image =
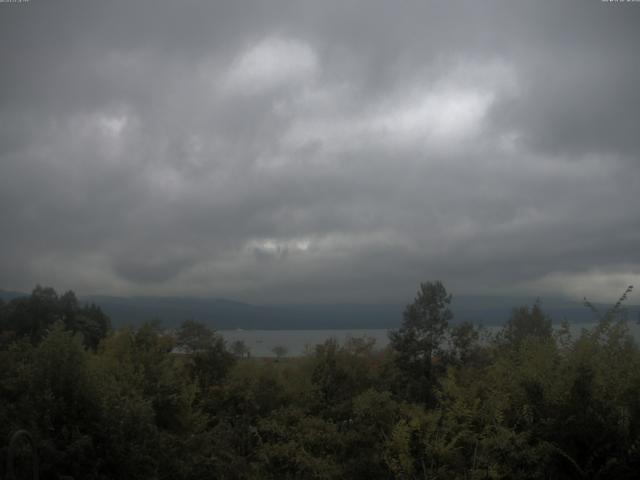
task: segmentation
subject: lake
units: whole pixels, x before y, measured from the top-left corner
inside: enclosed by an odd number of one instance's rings
[[[355,329],[285,330],[222,330],[218,331],[224,338],[228,345],[237,340],[243,341],[250,350],[252,356],[263,357],[274,357],[273,348],[280,345],[286,348],[288,356],[296,356],[303,355],[308,347],[312,349],[315,345],[323,343],[330,338],[335,338],[341,345],[349,338],[354,338],[370,337],[376,340],[376,348],[382,349],[389,344],[388,329]],[[581,330],[593,328],[596,323],[576,323],[570,325],[573,336],[578,336]],[[629,327],[636,340],[640,343],[640,325],[630,322]],[[494,333],[500,330],[500,326],[491,326],[483,328],[490,333]]]

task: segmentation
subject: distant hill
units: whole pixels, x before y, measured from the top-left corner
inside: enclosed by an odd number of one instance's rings
[[[27,293],[21,292],[12,291],[4,290],[0,289],[0,299],[5,301],[6,302],[7,302],[15,298],[23,297],[28,295]]]
[[[257,305],[222,299],[183,297],[121,297],[97,295],[80,296],[80,301],[98,304],[111,319],[114,326],[137,325],[149,320],[158,319],[167,327],[174,327],[186,319],[201,321],[219,330],[236,329],[359,329],[398,328],[401,324],[404,305],[400,304],[309,304]],[[534,299],[526,297],[508,297],[462,295],[454,297],[452,308],[454,315],[454,323],[469,321],[487,326],[503,324],[509,317],[513,308],[520,305],[531,305]],[[542,307],[557,323],[566,320],[572,323],[583,323],[595,321],[593,314],[579,302],[559,298],[542,300]],[[640,318],[640,305],[627,306],[630,321]],[[1,290],[0,297],[6,301],[28,294]],[[605,311],[609,305],[595,304],[601,311]]]
[[[458,322],[467,321],[488,326],[493,325],[502,325],[507,321],[512,311],[516,307],[524,305],[531,305],[537,300],[532,297],[509,297],[462,295],[457,297],[454,295],[452,306],[454,314],[454,323]],[[566,320],[570,323],[590,323],[596,320],[594,315],[582,302],[559,297],[540,298],[542,308],[552,319],[556,325]],[[640,305],[625,305],[630,321],[636,321],[640,316]],[[592,304],[602,313],[611,308],[613,304],[596,303]]]
[[[147,320],[160,319],[165,326],[174,326],[189,318],[209,324],[217,329],[351,329],[398,328],[402,322],[403,304],[311,304],[257,305],[226,300],[177,297],[117,297],[92,296],[82,298],[100,305],[116,324],[138,324]],[[455,323],[467,321],[487,326],[504,324],[516,306],[533,304],[534,299],[521,297],[463,296],[455,296],[452,305]],[[566,320],[572,323],[594,322],[594,315],[580,302],[563,299],[543,300],[542,307],[556,323]],[[631,320],[636,319],[640,313],[640,306],[626,306]],[[610,305],[596,304],[603,313]]]
[[[245,329],[296,329],[393,328],[400,324],[402,305],[355,305],[348,304],[326,305],[256,305],[220,299],[210,299],[173,297],[133,297],[129,298],[94,296],[82,297],[82,300],[96,303],[111,317],[114,324],[137,324],[147,320],[160,319],[163,325],[170,327],[177,325],[185,319],[191,319],[207,323],[219,330],[240,328]]]

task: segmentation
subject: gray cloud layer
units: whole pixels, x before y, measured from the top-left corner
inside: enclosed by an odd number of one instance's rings
[[[82,292],[215,295],[255,301],[395,301],[409,297],[420,280],[440,278],[455,292],[561,293],[609,298],[630,283],[640,284],[640,218],[637,205],[640,188],[640,54],[640,4],[587,1],[553,2],[261,2],[44,2],[33,0],[24,4],[0,4],[0,216],[1,220],[0,287],[28,290],[36,281]]]

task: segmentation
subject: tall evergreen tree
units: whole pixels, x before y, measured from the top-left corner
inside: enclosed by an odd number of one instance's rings
[[[433,387],[435,379],[435,364],[442,361],[442,346],[449,321],[454,317],[449,307],[452,297],[440,281],[421,283],[413,304],[406,306],[402,327],[397,331],[393,331],[389,334],[391,346],[395,353],[394,361],[399,373],[398,388],[404,390],[407,399],[429,403],[433,400]]]

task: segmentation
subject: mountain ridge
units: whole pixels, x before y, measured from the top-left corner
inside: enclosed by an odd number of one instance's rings
[[[159,320],[164,327],[173,328],[188,318],[202,322],[218,330],[243,329],[282,330],[329,329],[391,329],[400,327],[405,304],[395,303],[376,304],[354,303],[314,304],[254,304],[222,298],[175,296],[135,296],[129,297],[93,294],[77,296],[82,303],[95,303],[110,317],[114,326],[139,325],[146,321]],[[515,307],[532,304],[535,300],[529,297],[490,296],[476,295],[460,295],[453,297],[451,308],[454,314],[453,324],[469,321],[487,326],[504,324]],[[571,323],[586,323],[595,321],[594,315],[581,302],[560,298],[542,299],[542,308],[557,323],[566,320]],[[30,294],[0,289],[0,297],[6,301]],[[640,317],[640,305],[626,305],[630,321]],[[604,312],[611,305],[598,302],[595,306]]]

